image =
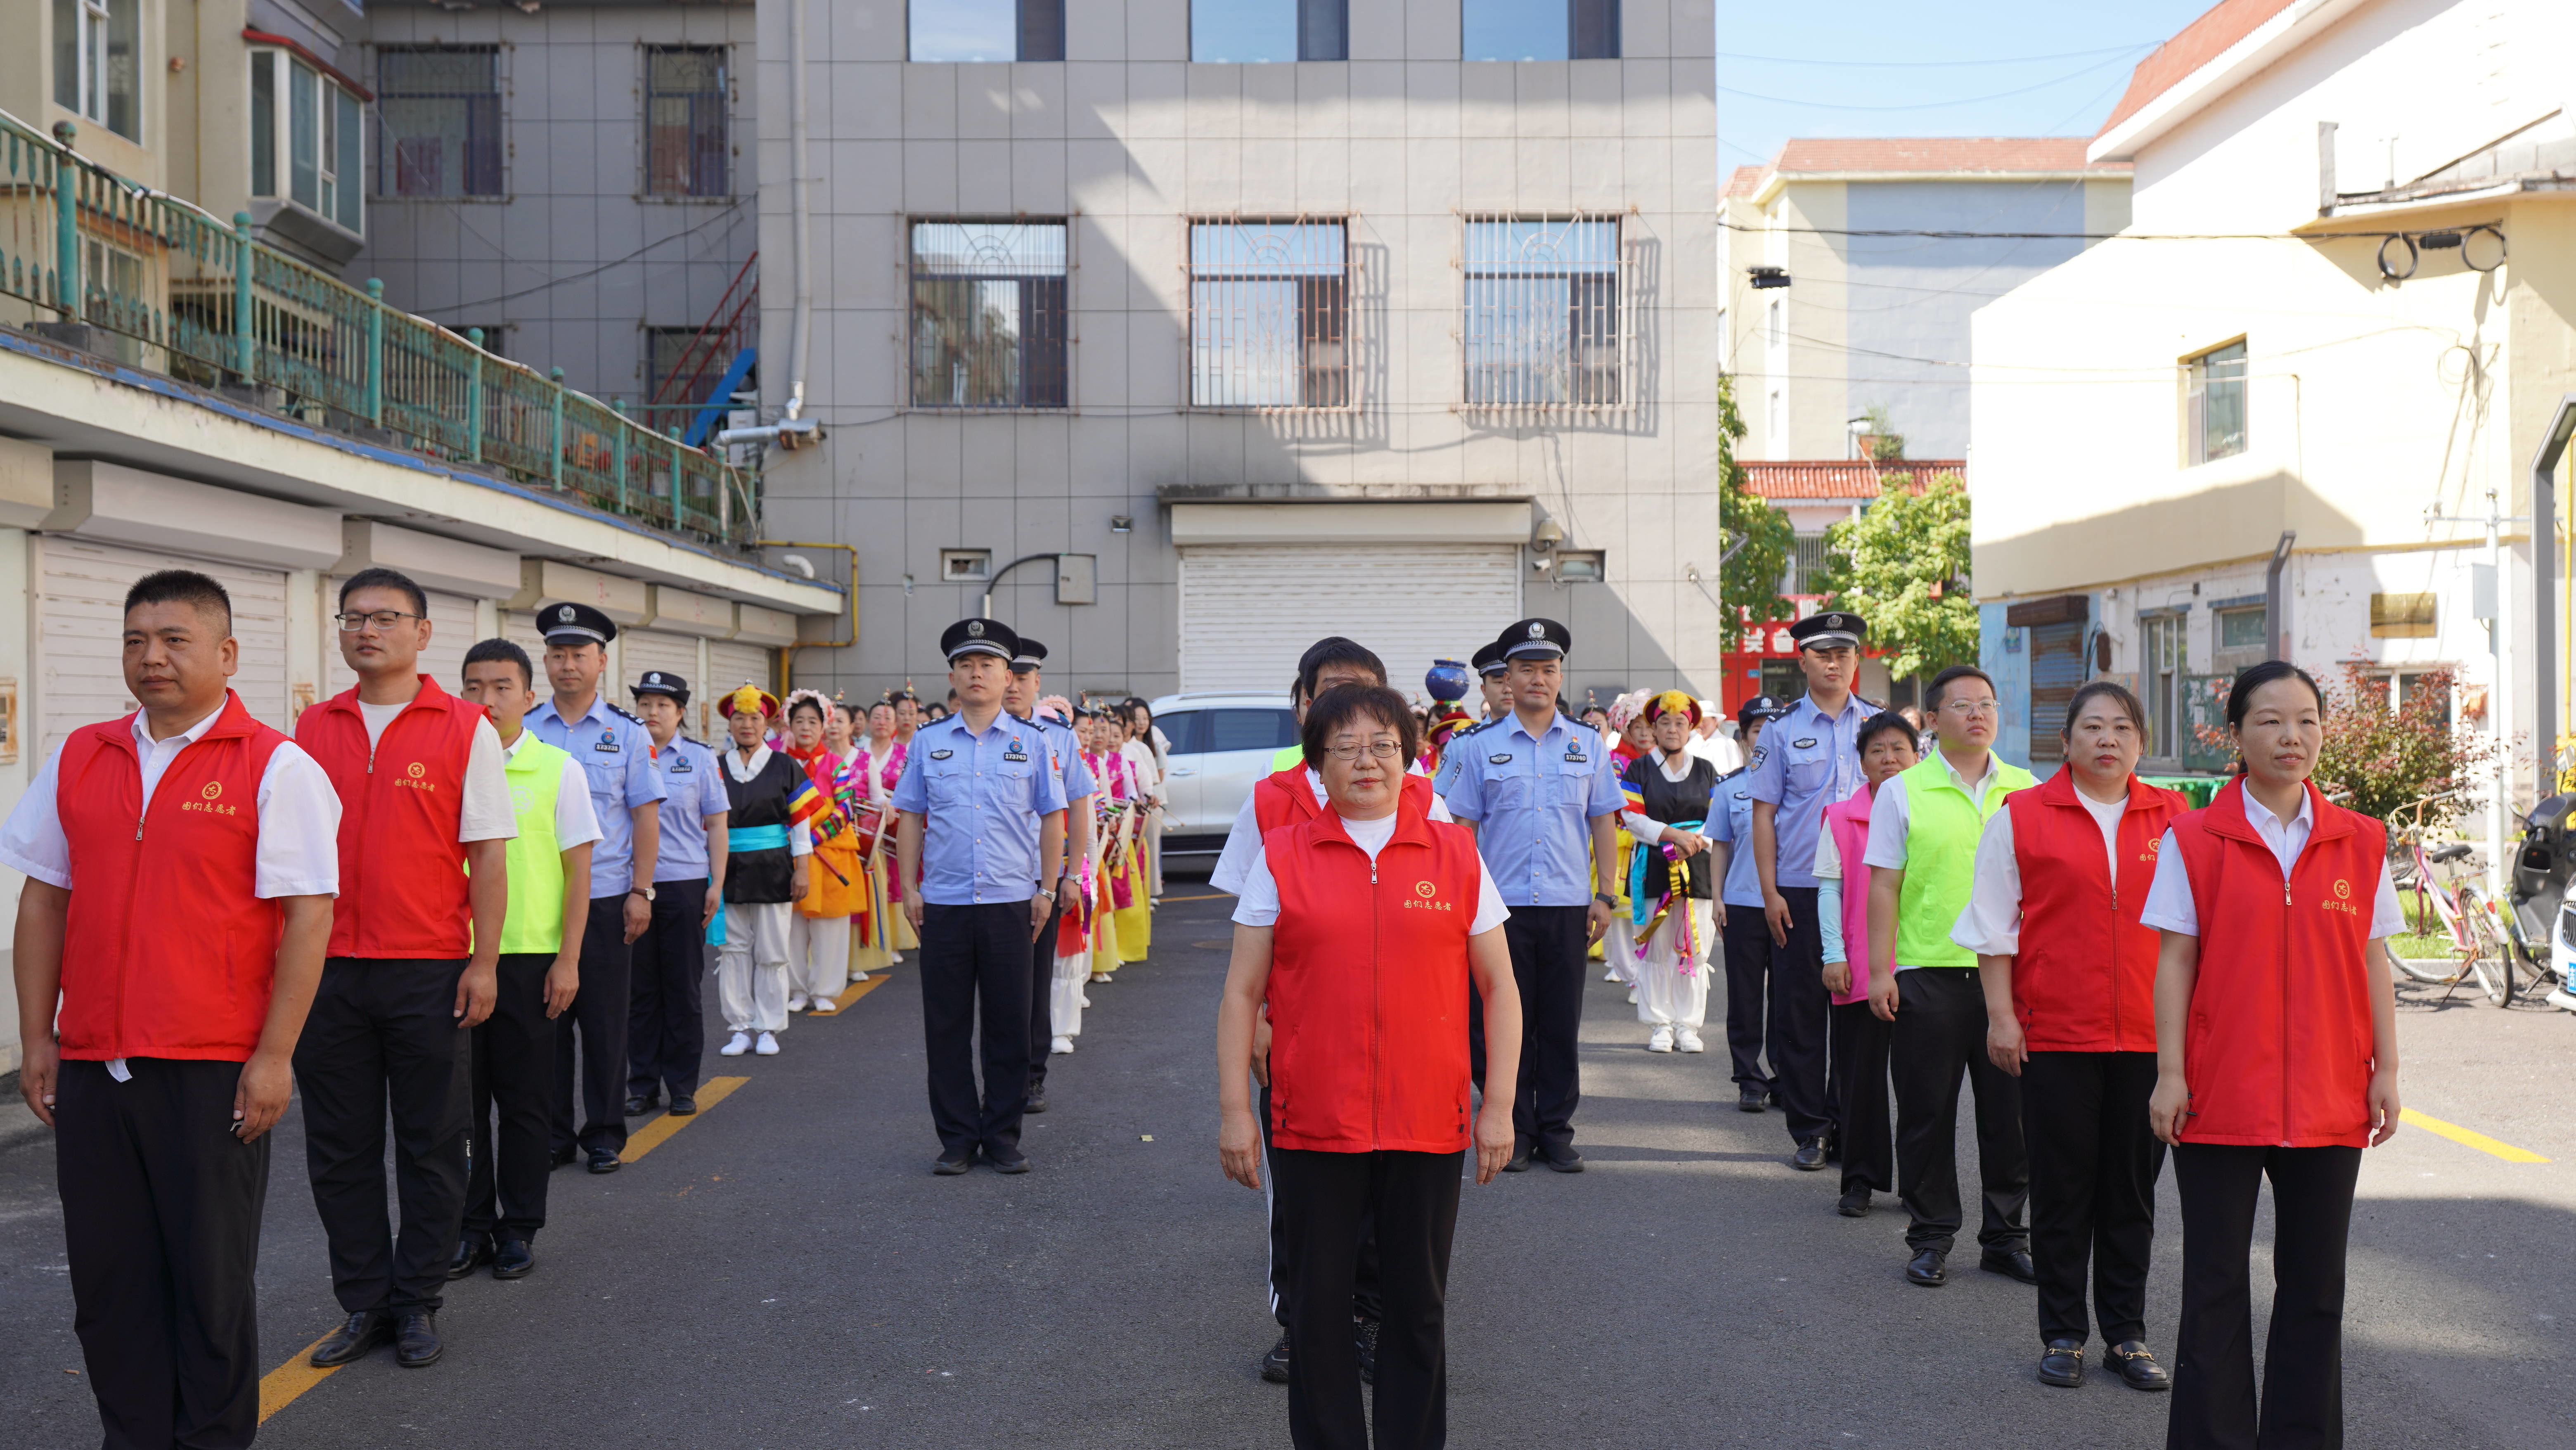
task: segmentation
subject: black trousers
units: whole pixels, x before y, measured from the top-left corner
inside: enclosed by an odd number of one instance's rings
[[[471,1081],[471,1036],[453,1012],[463,959],[378,959],[329,957],[293,1059],[303,1104],[308,1172],[319,1217],[326,1231],[336,1298],[345,1312],[440,1308],[446,1268],[459,1236],[468,1178],[467,1131]],[[389,1109],[393,1136],[395,1188],[401,1216],[398,1235],[388,1221],[383,1167]]]
[[[1890,1034],[1890,1061],[1897,1108],[1896,1146],[1900,1197],[1911,1218],[1906,1238],[1909,1249],[1951,1251],[1963,1221],[1956,1166],[1957,1099],[1963,1073],[1973,1086],[1983,1203],[1979,1242],[1988,1251],[2005,1251],[2027,1243],[2022,1217],[2029,1176],[2022,1134],[2020,1081],[1993,1065],[1985,1050],[1987,1018],[1982,985],[1976,968],[1916,968],[1896,973],[1900,1004]]]
[[[1889,1192],[1893,1187],[1895,1159],[1889,1081],[1891,1024],[1875,1016],[1866,1000],[1847,1004],[1829,1004],[1830,1084],[1835,1116],[1834,1135],[1839,1147],[1842,1191]]]
[[[2185,1237],[2180,1318],[2167,1450],[2334,1450],[2342,1444],[2341,1341],[2350,1217],[2363,1149],[2337,1146],[2302,1148],[2183,1144],[2173,1150]],[[2270,1177],[2275,1215],[2274,1292],[2258,1421],[2251,1341],[2249,1259],[2260,1183]]]
[[[1292,1270],[1286,1296],[1292,1369],[1288,1395],[1291,1444],[1302,1450],[1370,1450],[1372,1441],[1363,1404],[1350,1311],[1363,1224],[1374,1222],[1384,1302],[1375,1373],[1373,1450],[1434,1450],[1446,1444],[1445,1290],[1465,1155],[1404,1152],[1337,1153],[1273,1148],[1270,1153],[1275,1212],[1289,1247]]]
[[[665,1087],[671,1096],[692,1096],[699,1081],[704,1044],[702,992],[708,964],[703,915],[708,884],[705,878],[656,882],[649,927],[630,948],[630,1006],[627,1037],[628,1097],[649,1097]]]
[[[239,1062],[132,1058],[130,1082],[114,1082],[102,1061],[63,1061],[57,1083],[55,1153],[78,1335],[109,1450],[167,1450],[175,1445],[227,1450],[252,1444],[258,1418],[260,1377],[255,1272],[268,1175],[270,1137],[243,1144],[231,1131]]]
[[[1050,915],[1045,929],[1032,945],[1029,1023],[1030,1044],[1029,1089],[1033,1096],[1042,1092],[1047,1075],[1052,1041],[1051,991],[1057,947],[1057,935],[1065,909],[1060,899]]]
[[[1738,1089],[1775,1090],[1774,1075],[1764,1066],[1765,998],[1774,947],[1762,908],[1729,905],[1721,933],[1726,979],[1726,1029],[1733,1079]]]
[[[1817,888],[1782,887],[1779,891],[1790,907],[1791,921],[1786,944],[1772,947],[1767,960],[1768,1050],[1789,1136],[1798,1143],[1830,1131],[1833,1119],[1827,1092],[1827,1072],[1830,995],[1822,984]],[[1768,941],[1767,921],[1756,911],[1753,921]]]
[[[1289,1326],[1288,1304],[1295,1273],[1292,1267],[1293,1253],[1276,1200],[1276,1166],[1273,1162],[1265,1200],[1269,1223],[1271,1308],[1282,1329]],[[1355,1257],[1351,1312],[1353,1317],[1381,1321],[1383,1309],[1374,1212],[1363,1214]],[[1266,1160],[1272,1152],[1270,1094],[1267,1085],[1256,1085],[1258,1119]]]
[[[2166,1149],[2150,1128],[2147,1106],[2158,1074],[2154,1052],[2032,1051],[2022,1067],[2021,1102],[2029,1176],[2030,1246],[2038,1276],[2038,1318],[2042,1340],[2086,1339],[2086,1270],[2090,1261],[2095,1319],[2107,1345],[2144,1338],[2145,1297],[2154,1229],[2154,1190]]]
[[[582,1151],[623,1150],[628,1135],[623,1111],[628,1071],[628,1029],[631,1012],[631,953],[624,939],[624,895],[591,899],[579,963],[580,990],[571,1008],[552,1022],[557,1033],[551,1135],[556,1151],[577,1145]],[[574,1128],[574,1087],[577,1058],[583,1116],[577,1137]]]
[[[1533,906],[1513,908],[1504,930],[1523,1011],[1523,1033],[1514,1106],[1515,1137],[1520,1150],[1554,1158],[1572,1151],[1572,1119],[1580,1099],[1578,1046],[1588,965],[1588,906]],[[1482,1034],[1478,1029],[1470,1045],[1476,1064],[1484,1061]],[[1481,1002],[1474,1024],[1481,1030]]]
[[[919,957],[930,1107],[944,1155],[952,1156],[981,1147],[988,1155],[1017,1152],[1030,1077],[1029,1004],[1031,945],[1028,901],[957,906],[925,903]],[[975,1073],[975,1031],[981,1021],[982,1090],[979,1095]]]
[[[472,1071],[468,1134],[469,1174],[462,1232],[528,1241],[543,1226],[550,1170],[551,1092],[557,1040],[555,1023],[545,1016],[544,979],[555,958],[549,952],[500,955],[497,966],[498,988],[493,1014],[471,1031]]]

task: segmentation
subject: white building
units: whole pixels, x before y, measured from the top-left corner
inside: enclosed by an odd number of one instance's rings
[[[760,0],[764,416],[776,417],[798,382],[825,441],[769,460],[768,507],[778,537],[854,541],[862,627],[855,650],[799,652],[798,681],[860,694],[938,677],[940,629],[979,608],[988,577],[1026,555],[1076,555],[1013,572],[992,595],[994,612],[1051,645],[1056,688],[1123,693],[1284,686],[1304,645],[1337,631],[1375,644],[1408,690],[1436,656],[1461,658],[1524,613],[1565,618],[1577,636],[1570,689],[1673,683],[1713,694],[1725,645],[1716,607],[1716,288],[1713,21],[1709,0],[1430,0],[1346,6],[1331,0],[860,0]],[[792,273],[801,235],[813,300],[800,369]],[[793,116],[799,56],[805,100],[801,166]],[[813,177],[800,223],[792,177]]]

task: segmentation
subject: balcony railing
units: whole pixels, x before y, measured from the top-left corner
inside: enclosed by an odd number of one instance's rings
[[[722,545],[744,547],[760,535],[758,473],[626,417],[623,409],[562,386],[560,368],[546,375],[483,350],[479,328],[461,335],[385,304],[377,280],[359,288],[253,239],[249,214],[237,213],[229,226],[189,202],[139,186],[75,155],[68,123],[51,138],[0,112],[0,295],[27,303],[27,321],[47,314],[107,334],[120,361],[204,386],[249,386],[311,423],[344,431],[371,430],[424,454],[488,470],[610,513]]]

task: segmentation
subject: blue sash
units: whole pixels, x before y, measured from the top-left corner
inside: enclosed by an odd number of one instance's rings
[[[729,828],[728,843],[730,851],[739,852],[788,849],[789,843],[787,829],[784,825],[758,826]]]

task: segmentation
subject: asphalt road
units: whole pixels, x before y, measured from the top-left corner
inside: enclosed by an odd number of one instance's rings
[[[558,1172],[536,1274],[515,1284],[474,1277],[449,1288],[443,1364],[404,1372],[386,1352],[318,1381],[264,1424],[263,1447],[656,1447],[1249,1447],[1285,1445],[1284,1390],[1258,1381],[1254,1362],[1275,1336],[1263,1303],[1261,1202],[1215,1167],[1212,1027],[1228,902],[1171,900],[1157,918],[1155,958],[1096,988],[1078,1053],[1055,1061],[1051,1111],[1029,1123],[1030,1176],[933,1178],[914,977],[902,968],[836,1020],[796,1022],[777,1058],[708,1061],[749,1081],[640,1161],[611,1177]],[[1938,1291],[1902,1283],[1901,1217],[1889,1204],[1860,1222],[1833,1215],[1831,1175],[1791,1172],[1782,1118],[1734,1112],[1723,1054],[1651,1056],[1616,986],[1589,991],[1579,1141],[1592,1167],[1581,1177],[1532,1172],[1465,1189],[1450,1287],[1453,1443],[1462,1446],[2160,1446],[2166,1401],[2101,1380],[2073,1392],[2037,1384],[2031,1290],[1961,1262]],[[2498,1010],[2409,989],[2401,1027],[2409,1105],[2556,1160],[2515,1165],[2412,1127],[2367,1159],[2353,1237],[2346,1391],[2352,1447],[2565,1446],[2576,1379],[2576,1018],[2543,1009]],[[0,1132],[0,1446],[75,1447],[98,1443],[72,1320],[48,1136],[14,1107]],[[336,1320],[292,1111],[280,1130],[260,1281],[264,1362],[287,1363]],[[2150,1308],[2153,1342],[2169,1346],[2180,1245],[2168,1174]]]

